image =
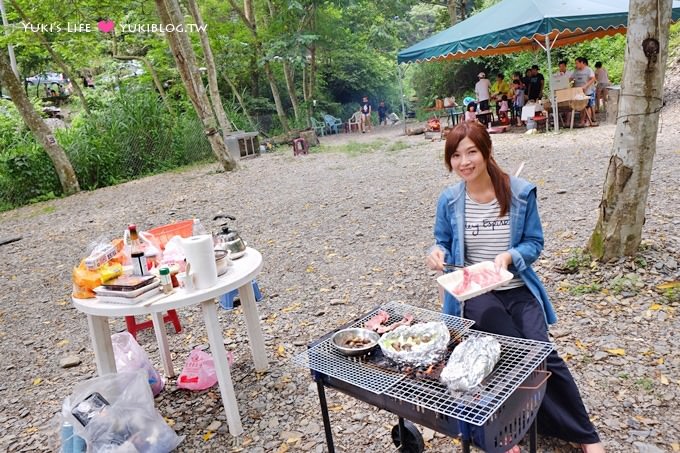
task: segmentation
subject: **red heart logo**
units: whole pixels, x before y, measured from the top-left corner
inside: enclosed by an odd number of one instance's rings
[[[97,23],[97,24],[100,31],[104,33],[108,33],[112,31],[114,29],[115,25],[114,21],[110,20],[106,21],[102,20]]]

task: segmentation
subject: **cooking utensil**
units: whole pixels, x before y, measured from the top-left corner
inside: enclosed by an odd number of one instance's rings
[[[230,258],[231,252],[227,250],[216,249],[214,252],[215,254],[215,259],[217,271],[217,275],[220,276],[227,272],[232,263]]]
[[[221,232],[215,235],[216,244],[216,248],[231,251],[233,260],[241,256],[246,249],[246,244],[237,231],[230,229],[226,222],[221,225]],[[212,220],[216,220],[223,218],[230,220],[235,220],[235,217],[227,215],[218,215]]]
[[[338,351],[344,355],[349,356],[358,356],[365,355],[377,345],[380,338],[379,334],[371,330],[362,328],[349,328],[338,331],[334,334],[331,340],[331,342]],[[348,345],[351,340],[366,341],[368,342],[360,346],[353,347]]]

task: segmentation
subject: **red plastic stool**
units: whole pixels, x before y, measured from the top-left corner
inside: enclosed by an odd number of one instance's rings
[[[296,138],[298,139],[294,139],[292,143],[294,156],[301,155],[299,154],[306,155],[307,155],[309,147],[307,141],[303,138]]]
[[[153,327],[153,323],[152,320],[148,320],[138,323],[137,324],[135,316],[125,316],[126,323],[128,332],[136,339],[136,335],[139,331]],[[169,310],[167,314],[163,318],[163,322],[166,323],[171,322],[175,328],[175,332],[178,333],[181,331],[181,326],[176,310]]]

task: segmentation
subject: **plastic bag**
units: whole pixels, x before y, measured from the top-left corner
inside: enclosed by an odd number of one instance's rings
[[[212,356],[210,354],[198,349],[193,349],[190,354],[177,381],[177,387],[192,390],[203,390],[211,387],[218,381]]]
[[[184,263],[185,255],[184,250],[181,243],[182,238],[179,236],[173,236],[166,244],[162,255],[161,264],[178,264],[180,267],[180,272],[184,271],[185,261]]]
[[[158,372],[153,366],[146,353],[136,341],[134,337],[128,332],[120,332],[111,336],[117,372],[127,372],[139,370],[143,370],[147,373],[148,381],[154,396],[158,395],[164,386],[164,381]]]
[[[160,453],[169,452],[176,448],[183,440],[165,422],[154,406],[154,400],[148,385],[146,372],[139,370],[134,372],[125,372],[106,375],[77,384],[73,393],[67,401],[70,406],[67,417],[77,435],[86,440],[89,451],[119,453]]]

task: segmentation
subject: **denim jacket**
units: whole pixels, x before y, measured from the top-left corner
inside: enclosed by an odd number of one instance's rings
[[[538,258],[543,248],[544,240],[536,199],[536,186],[520,178],[511,177],[510,231],[510,241],[511,247],[508,251],[513,258],[508,270],[523,280],[526,286],[543,307],[547,324],[553,324],[558,320],[544,287],[530,265]],[[434,230],[436,244],[445,251],[445,262],[464,267],[465,184],[461,182],[445,189],[438,200]],[[443,312],[457,317],[461,315],[460,302],[446,291]]]

